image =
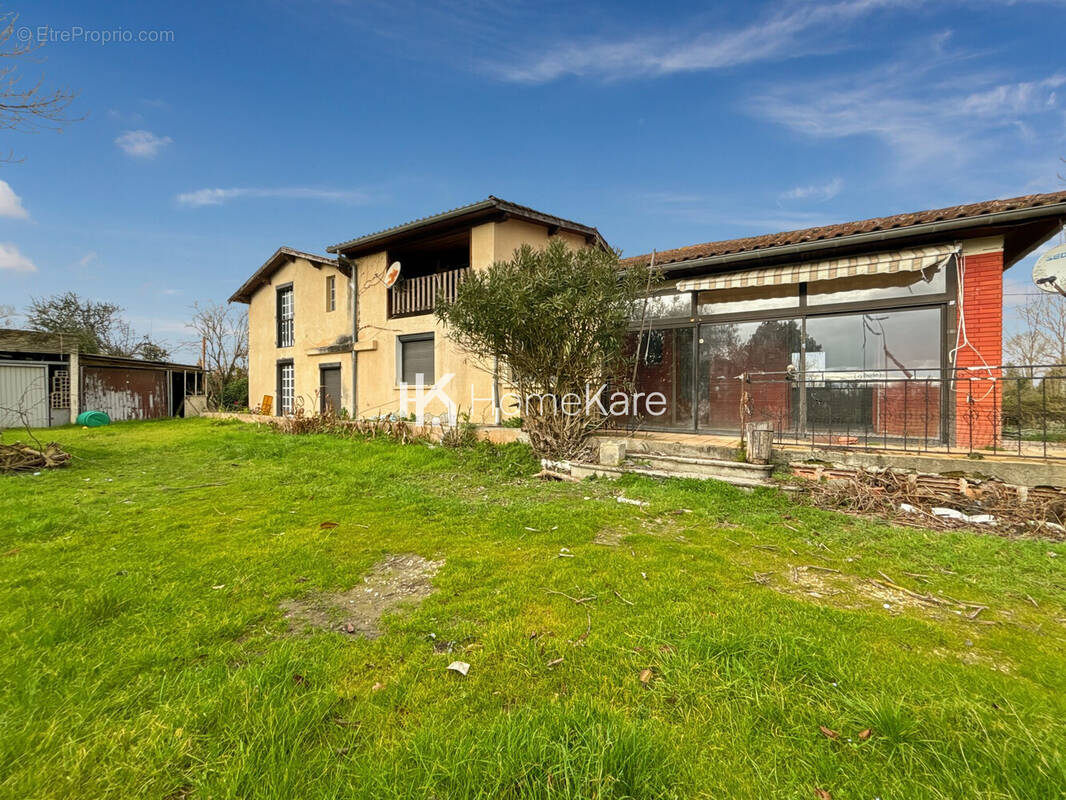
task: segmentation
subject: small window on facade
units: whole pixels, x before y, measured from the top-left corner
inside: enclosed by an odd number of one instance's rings
[[[294,343],[294,310],[293,289],[290,285],[277,289],[277,337],[278,347],[291,347]]]
[[[420,382],[431,386],[435,381],[434,346],[434,337],[432,333],[400,337],[398,346],[399,352],[398,378],[400,382],[412,385]]]
[[[326,277],[326,311],[331,312],[335,310],[336,306],[336,289],[335,276],[331,275]]]
[[[278,393],[279,397],[278,410],[279,414],[283,415],[287,415],[293,412],[295,394],[294,379],[294,366],[291,362],[279,365],[278,380]]]

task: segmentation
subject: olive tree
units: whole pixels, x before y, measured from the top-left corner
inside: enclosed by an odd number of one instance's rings
[[[498,362],[521,401],[519,409],[533,448],[541,457],[572,458],[583,452],[592,433],[605,422],[607,407],[601,401],[602,387],[627,374],[625,339],[632,308],[647,286],[649,274],[646,268],[619,269],[618,254],[599,248],[571,249],[557,238],[541,251],[524,244],[508,261],[497,262],[486,270],[473,271],[459,286],[454,301],[439,303],[436,313],[452,338],[484,363]]]

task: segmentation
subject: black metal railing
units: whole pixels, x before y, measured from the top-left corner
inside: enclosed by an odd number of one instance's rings
[[[704,431],[742,430],[747,422],[771,423],[776,443],[824,449],[880,450],[925,453],[963,453],[971,456],[1006,455],[1025,458],[1066,459],[1066,365],[1025,365],[909,371],[897,370],[808,371],[802,378],[786,372],[754,372],[732,377],[719,376],[704,382],[698,402],[699,428]]]

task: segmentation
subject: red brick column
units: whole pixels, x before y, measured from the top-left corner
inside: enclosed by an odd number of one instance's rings
[[[958,319],[960,348],[955,355],[956,400],[955,445],[961,448],[986,449],[998,443],[1001,433],[1001,371],[996,369],[989,372],[984,366],[998,367],[1002,361],[1003,276],[1003,252],[963,256],[961,269],[962,301]]]

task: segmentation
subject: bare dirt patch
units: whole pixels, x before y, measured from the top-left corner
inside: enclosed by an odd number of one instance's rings
[[[596,533],[593,539],[593,543],[606,546],[619,546],[625,534],[621,531],[616,529],[602,529]]]
[[[285,601],[280,605],[294,632],[314,628],[355,636],[374,638],[382,634],[378,624],[384,614],[406,604],[416,604],[436,591],[431,582],[445,561],[433,561],[414,554],[390,555],[377,564],[360,584],[346,591],[333,593],[319,592]]]
[[[925,615],[940,619],[951,616],[964,617],[979,624],[991,624],[986,618],[978,619],[982,612],[988,610],[986,606],[958,600],[947,596],[912,590],[900,586],[885,576],[880,579],[870,579],[841,573],[837,570],[815,566],[791,566],[786,576],[786,584],[775,584],[772,579],[774,573],[766,573],[760,582],[787,594],[802,594],[818,600],[836,598],[835,602],[847,608],[862,608],[877,604],[894,614],[906,609],[918,610]]]

